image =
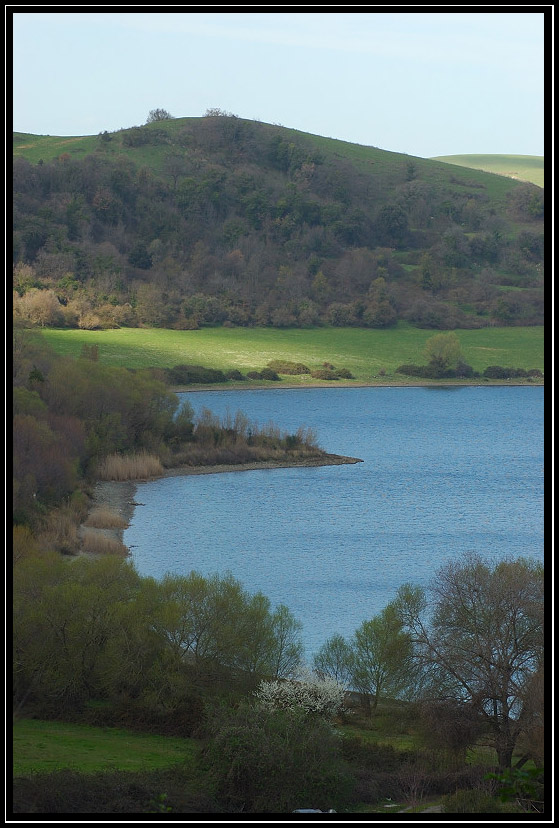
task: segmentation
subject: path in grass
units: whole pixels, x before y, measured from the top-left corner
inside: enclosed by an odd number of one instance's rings
[[[197,743],[191,739],[135,733],[114,728],[106,728],[52,721],[21,719],[14,723],[13,734],[14,776],[21,776],[34,772],[50,772],[62,769],[70,769],[86,773],[112,770],[133,771],[161,769],[193,760],[197,749]]]
[[[178,331],[163,329],[122,329],[98,331],[43,329],[42,333],[46,340],[57,352],[78,357],[84,344],[98,344],[100,358],[104,363],[120,365],[131,368],[154,367],[166,368],[187,363],[222,369],[238,369],[243,373],[260,370],[274,358],[306,363],[312,370],[329,361],[338,368],[348,368],[355,378],[355,382],[377,384],[389,381],[405,382],[405,378],[394,374],[396,368],[403,363],[425,363],[423,351],[426,342],[437,331],[420,329],[401,323],[394,328],[387,330],[348,328],[281,329],[263,328],[206,328],[194,331]],[[456,330],[467,363],[480,372],[490,364],[524,368],[544,368],[543,326]],[[286,377],[292,385],[314,384],[308,375]]]

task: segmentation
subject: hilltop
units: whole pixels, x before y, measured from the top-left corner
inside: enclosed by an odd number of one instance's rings
[[[462,155],[439,156],[432,159],[455,165],[482,170],[509,177],[522,181],[530,182],[540,187],[544,187],[544,156],[539,156],[488,154],[466,154]]]
[[[110,133],[72,137],[14,134],[14,280],[16,317],[25,323],[86,328],[150,326],[192,330],[203,325],[297,327],[322,325],[387,328],[402,320],[418,327],[441,329],[543,324],[543,190],[534,185],[478,170],[331,139],[234,116],[217,110],[201,118],[167,118]]]

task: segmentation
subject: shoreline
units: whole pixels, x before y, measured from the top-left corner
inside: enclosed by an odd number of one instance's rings
[[[282,468],[308,468],[339,465],[357,464],[365,461],[358,458],[332,454],[300,460],[266,461],[247,463],[200,466],[184,465],[165,469],[163,474],[147,478],[122,481],[96,481],[92,490],[86,521],[91,513],[97,508],[106,507],[117,513],[128,525],[123,528],[97,528],[86,526],[84,521],[80,526],[80,538],[84,532],[94,533],[124,545],[130,555],[130,549],[123,544],[124,531],[128,526],[137,505],[143,505],[136,500],[138,484],[171,477],[238,472],[257,470],[270,470]],[[76,556],[86,555],[97,558],[97,553],[86,552],[80,549]]]
[[[503,380],[488,380],[483,382],[459,381],[452,382],[441,380],[440,382],[432,381],[407,382],[391,381],[377,383],[349,382],[343,381],[318,382],[314,384],[300,384],[268,381],[266,385],[231,381],[224,383],[170,386],[169,390],[174,393],[218,391],[289,390],[307,390],[331,388],[336,388],[345,390],[355,388],[456,388],[475,387],[479,388],[490,387],[544,387],[544,382],[522,382]]]

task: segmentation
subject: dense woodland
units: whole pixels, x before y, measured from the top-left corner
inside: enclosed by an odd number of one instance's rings
[[[88,328],[140,325],[186,329],[207,325],[242,325],[301,327],[323,324],[384,328],[402,319],[421,327],[440,329],[543,324],[543,190],[537,186],[481,172],[308,135],[215,111],[202,118],[156,118],[146,124],[91,138],[92,151],[82,158],[72,158],[72,144],[54,160],[30,162],[19,156],[14,159],[14,304],[16,317],[31,324]]]

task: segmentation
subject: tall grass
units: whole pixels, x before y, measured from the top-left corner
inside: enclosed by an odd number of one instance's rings
[[[108,534],[104,534],[103,530],[89,529],[82,529],[82,552],[94,555],[120,555],[125,556],[129,555],[129,549],[117,538]]]
[[[92,510],[84,525],[90,527],[105,529],[125,529],[129,524],[125,519],[109,507],[105,506],[100,506]]]
[[[121,481],[145,479],[161,476],[164,472],[161,462],[157,456],[144,452],[140,452],[132,455],[125,455],[113,454],[102,459],[97,465],[97,479],[108,481]]]

